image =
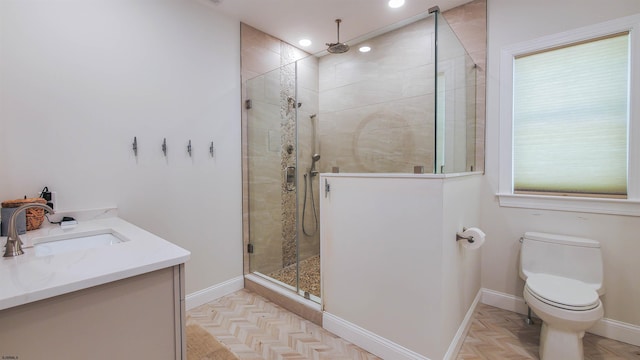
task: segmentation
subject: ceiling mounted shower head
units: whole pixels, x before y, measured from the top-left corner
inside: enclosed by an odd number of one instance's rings
[[[335,54],[345,53],[346,52],[350,50],[349,46],[345,43],[340,43],[340,23],[343,21],[340,19],[336,19],[335,21],[337,25],[337,42],[335,43],[325,43],[328,47],[327,51],[330,53]]]

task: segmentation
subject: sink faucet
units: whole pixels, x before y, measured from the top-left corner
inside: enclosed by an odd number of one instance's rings
[[[20,206],[13,212],[9,220],[8,233],[6,245],[5,244],[6,249],[3,257],[12,257],[20,255],[24,253],[22,249],[22,242],[18,234],[16,222],[18,214],[28,208],[35,207],[43,208],[50,213],[53,214],[55,213],[53,209],[47,205],[36,203],[29,203]]]

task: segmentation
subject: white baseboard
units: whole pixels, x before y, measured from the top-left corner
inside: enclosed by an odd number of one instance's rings
[[[428,358],[406,348],[378,335],[325,311],[323,314],[323,328],[360,347],[383,359],[406,360],[429,360]]]
[[[604,337],[627,343],[637,346],[640,346],[640,326],[626,323],[611,319],[603,318],[591,328],[588,332]]]
[[[611,319],[603,318],[590,329],[587,332],[615,340],[631,344],[636,346],[640,346],[640,326],[626,323]],[[523,298],[512,295],[482,288],[482,303],[506,310],[522,314],[527,314],[527,306]]]
[[[405,360],[429,360],[428,358],[354,324],[327,312],[323,312],[323,328],[384,359]],[[475,310],[483,295],[482,288],[477,294],[452,340],[444,356],[443,360],[450,360],[455,359],[464,341],[472,322]]]
[[[481,289],[482,293],[482,303],[488,305],[496,307],[502,309],[526,315],[528,311],[528,308],[523,298],[512,295],[484,288]]]
[[[229,280],[187,295],[185,299],[185,306],[186,310],[189,310],[212,301],[229,294],[244,288],[244,276],[239,276]]]
[[[460,351],[472,322],[474,313],[476,308],[482,297],[483,293],[482,289],[480,289],[477,294],[466,314],[455,335],[451,342],[447,351],[444,356],[444,360],[451,360],[456,359],[458,352]]]

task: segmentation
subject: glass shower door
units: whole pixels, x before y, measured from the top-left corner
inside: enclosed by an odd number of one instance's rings
[[[247,147],[248,152],[249,214],[250,272],[270,277],[285,286],[297,291],[297,189],[296,116],[297,102],[295,96],[295,64],[291,64],[251,79],[246,82],[247,98],[250,102],[248,110]]]

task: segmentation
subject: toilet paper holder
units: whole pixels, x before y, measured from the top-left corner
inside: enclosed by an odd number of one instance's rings
[[[473,243],[475,241],[473,237],[474,236],[464,236],[459,233],[456,233],[456,241],[463,240],[465,240],[469,242],[469,243]],[[463,231],[465,231],[467,230],[466,226],[464,229],[463,227]]]

